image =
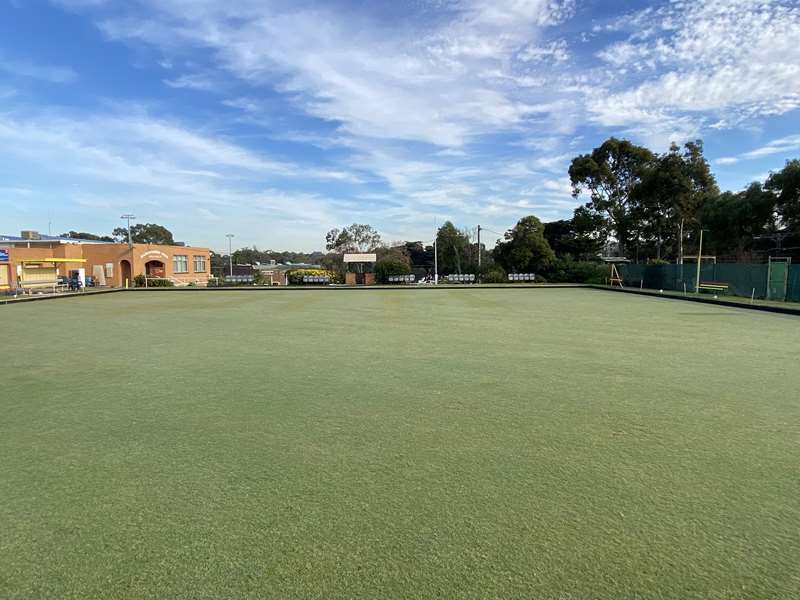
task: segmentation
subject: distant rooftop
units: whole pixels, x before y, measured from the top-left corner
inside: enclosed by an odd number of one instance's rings
[[[64,237],[60,236],[53,236],[31,232],[22,232],[28,235],[15,236],[13,235],[4,235],[0,234],[0,242],[48,242],[71,243],[96,244],[111,243],[106,241]]]
[[[261,271],[283,271],[299,269],[322,269],[321,265],[304,263],[292,263],[264,264],[254,264],[253,266],[254,270]]]

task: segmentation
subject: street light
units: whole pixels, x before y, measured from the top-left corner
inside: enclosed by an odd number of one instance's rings
[[[232,239],[234,236],[234,234],[225,234],[228,239],[229,247],[229,254],[230,272],[230,276],[233,277],[232,246]]]
[[[130,222],[136,218],[134,214],[123,214],[120,218],[127,221],[127,230],[128,242],[129,248],[132,248],[131,227]]]
[[[438,234],[437,221],[438,220],[434,219],[434,239],[433,243],[434,255],[434,285],[438,285],[438,248],[437,244]]]
[[[698,295],[700,292],[701,266],[703,254],[702,255],[703,247],[703,234],[705,230],[701,228],[700,230],[699,243],[698,257],[696,275],[696,284],[695,291]]]

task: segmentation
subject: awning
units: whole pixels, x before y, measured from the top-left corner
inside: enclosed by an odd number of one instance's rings
[[[85,263],[87,259],[67,258],[44,258],[42,259],[29,259],[20,261],[21,264],[28,264],[51,263]]]

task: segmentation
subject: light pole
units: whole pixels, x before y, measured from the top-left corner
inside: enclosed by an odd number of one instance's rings
[[[127,232],[128,242],[129,248],[132,248],[131,227],[130,222],[136,218],[134,214],[123,214],[120,218],[127,221]]]
[[[233,277],[232,246],[232,239],[234,236],[234,234],[225,234],[228,239],[229,247],[229,256],[230,272],[230,276]]]
[[[436,229],[436,220],[435,223],[435,234],[433,246],[434,248],[434,268],[435,266],[434,284],[438,286],[438,251],[437,247],[438,229]]]
[[[699,248],[697,260],[696,281],[696,286],[695,291],[698,295],[700,293],[700,289],[701,267],[702,259],[703,239],[703,235],[704,229],[700,228]]]

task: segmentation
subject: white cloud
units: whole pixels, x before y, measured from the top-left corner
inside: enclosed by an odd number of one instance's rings
[[[308,164],[299,165],[258,152],[206,127],[192,129],[169,119],[154,119],[145,114],[95,116],[82,125],[57,119],[35,119],[26,131],[24,119],[16,122],[19,143],[14,152],[36,154],[26,135],[54,148],[53,163],[72,175],[118,182],[119,188],[152,190],[162,204],[202,196],[205,210],[222,217],[227,206],[246,206],[280,222],[308,218],[311,230],[367,215],[370,221],[400,224],[395,229],[410,233],[446,216],[469,220],[488,215],[505,225],[530,211],[546,219],[562,217],[576,205],[564,176],[571,157],[603,135],[625,135],[659,150],[711,130],[741,128],[747,120],[800,108],[800,10],[795,0],[664,0],[657,7],[602,21],[582,36],[575,22],[556,28],[577,11],[573,0],[436,0],[393,4],[391,22],[384,17],[385,3],[359,3],[358,10],[340,11],[337,3],[306,0],[142,0],[124,5],[86,0],[61,0],[62,4],[94,14],[108,39],[132,41],[139,53],[141,42],[157,48],[158,75],[172,88],[231,92],[217,99],[225,108],[213,126],[224,132],[235,110],[236,122],[228,131],[264,126],[256,135],[281,142],[293,157],[308,149]],[[347,199],[320,192],[304,180],[329,182],[328,189],[349,189]],[[751,151],[778,154],[792,148],[792,141]],[[294,193],[284,192],[275,180],[293,179]],[[716,164],[733,164],[750,156],[724,156]]]
[[[800,152],[800,135],[793,135],[773,140],[761,147],[734,157],[724,157],[716,160],[715,163],[721,165],[730,165],[738,163],[742,161],[753,160],[775,155],[784,155],[784,158],[790,158],[791,154]]]
[[[276,161],[223,139],[191,131],[176,124],[142,115],[104,115],[86,119],[32,115],[22,117],[0,116],[0,142],[5,149],[7,159],[18,159],[42,166],[55,177],[65,177],[68,181],[85,186],[95,186],[98,182],[119,192],[134,189],[148,196],[187,196],[201,202],[213,202],[234,193],[244,194],[270,180],[306,180],[343,181],[357,178],[343,169],[306,168],[298,164]]]
[[[219,81],[207,74],[197,73],[182,75],[176,78],[163,80],[168,87],[183,89],[189,89],[209,91],[215,91],[219,89]]]
[[[78,78],[77,74],[72,68],[56,66],[37,64],[0,55],[0,70],[12,75],[44,81],[51,83],[64,84],[74,83]]]
[[[559,63],[567,61],[570,56],[566,40],[558,40],[545,45],[531,45],[522,49],[516,57],[523,62],[539,62],[552,61]]]
[[[673,129],[675,134],[696,134],[705,127],[739,122],[757,116],[781,114],[800,108],[800,7],[792,0],[708,0],[704,2],[673,1],[659,10],[648,9],[607,26],[614,31],[632,30],[629,40],[612,44],[598,54],[609,65],[607,90],[589,102],[589,112],[597,123],[607,126],[629,126],[635,131],[646,131],[655,137],[662,137]]]
[[[208,48],[216,54],[216,65],[256,87],[266,85],[275,86],[309,114],[338,124],[348,134],[371,138],[417,140],[444,146],[460,146],[476,135],[519,126],[531,114],[532,98],[519,99],[514,90],[497,81],[514,77],[509,60],[521,48],[533,49],[542,29],[569,16],[574,8],[572,0],[502,0],[491,3],[467,0],[450,4],[454,18],[410,40],[403,28],[348,14],[346,19],[329,9],[278,10],[271,4],[246,1],[224,4],[183,0],[166,0],[150,5],[156,18],[117,17],[104,20],[101,26],[109,37],[141,39],[162,47],[165,52],[180,45]],[[544,47],[557,61],[566,57],[566,46],[561,42]],[[172,85],[191,83],[179,78]]]

